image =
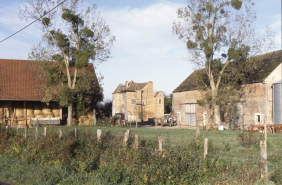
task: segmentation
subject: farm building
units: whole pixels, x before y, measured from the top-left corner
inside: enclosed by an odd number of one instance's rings
[[[112,115],[115,115],[116,113],[120,113],[124,114],[125,119],[131,122],[136,121],[141,121],[143,118],[143,121],[147,121],[151,118],[162,118],[164,115],[164,95],[160,92],[155,92],[153,88],[153,82],[151,81],[144,83],[136,83],[133,81],[129,81],[131,82],[126,81],[124,85],[120,84],[113,93]]]
[[[42,68],[39,68],[38,62],[27,60],[18,60],[0,59],[0,124],[4,124],[13,126],[18,125],[23,126],[27,126],[32,123],[39,122],[46,124],[60,124],[65,117],[67,112],[65,108],[61,108],[58,103],[58,101],[54,99],[47,104],[42,102],[45,95],[45,90],[47,81],[46,76],[42,76]],[[93,110],[92,114],[83,116],[83,118],[81,122],[87,122],[87,120],[93,118]],[[94,73],[95,73],[92,64],[89,64],[87,69]],[[54,62],[55,65],[59,63]]]
[[[253,58],[254,64],[247,71],[247,75],[246,82],[241,84],[238,93],[240,93],[240,100],[237,106],[238,110],[235,121],[230,115],[221,115],[221,120],[222,124],[237,125],[243,124],[248,125],[252,124],[257,125],[264,124],[264,120],[268,124],[281,124],[282,122],[281,116],[282,112],[282,86],[281,82],[282,76],[282,50],[277,51],[257,56]],[[213,113],[208,105],[200,106],[197,102],[199,100],[203,100],[205,92],[200,90],[200,85],[198,79],[199,74],[202,78],[207,80],[205,69],[200,69],[195,71],[182,82],[173,92],[173,109],[181,114],[181,123],[187,125],[196,125],[197,121],[200,125],[211,124],[213,121]]]

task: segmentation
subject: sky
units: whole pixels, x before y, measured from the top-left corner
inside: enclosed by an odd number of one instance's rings
[[[188,59],[188,53],[184,42],[179,40],[177,36],[172,34],[172,22],[177,19],[177,9],[186,5],[187,0],[86,0],[88,4],[96,3],[103,19],[105,19],[111,30],[112,35],[116,36],[116,41],[110,59],[102,64],[96,65],[96,72],[104,77],[102,82],[105,100],[112,98],[112,93],[120,83],[124,84],[127,81],[144,82],[153,81],[155,91],[163,91],[168,95],[197,68]],[[0,58],[5,59],[27,59],[32,47],[38,44],[41,40],[42,34],[37,23],[33,25],[0,44]],[[276,33],[274,50],[281,50],[281,0],[255,0],[255,8],[257,15],[255,26],[258,31],[264,31],[266,26],[270,26]],[[0,41],[30,23],[18,18],[19,11],[19,7],[23,8],[27,0],[0,0]]]

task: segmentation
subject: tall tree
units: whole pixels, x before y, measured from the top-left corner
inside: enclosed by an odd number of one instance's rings
[[[273,43],[273,33],[268,31],[266,35],[261,35],[256,32],[253,26],[256,16],[252,8],[254,4],[251,0],[188,0],[187,6],[181,8],[177,11],[180,21],[173,23],[173,30],[174,34],[178,35],[181,40],[185,41],[187,47],[192,61],[201,67],[206,68],[205,72],[208,78],[208,83],[204,83],[207,92],[210,96],[211,103],[214,114],[214,119],[216,124],[220,124],[220,103],[219,91],[223,82],[222,78],[223,78],[229,65],[234,61],[243,61],[248,57],[268,50],[270,45]]]
[[[62,88],[68,97],[67,101],[68,113],[67,125],[70,126],[72,121],[73,98],[71,96],[76,90],[77,86],[78,70],[87,67],[88,62],[94,62],[98,63],[106,61],[110,56],[115,37],[111,35],[109,26],[106,24],[105,20],[100,17],[99,12],[96,5],[84,9],[85,6],[83,1],[66,1],[61,5],[48,13],[52,8],[58,5],[59,1],[57,0],[31,0],[25,8],[20,10],[20,17],[29,20],[39,20],[43,34],[42,42],[37,46],[35,46],[29,56],[30,59],[42,61],[57,61],[63,63],[64,68],[66,75],[66,88]]]
[[[169,96],[164,94],[163,92],[164,96],[164,113],[167,114],[171,113],[172,109],[172,97],[173,97],[171,93]]]

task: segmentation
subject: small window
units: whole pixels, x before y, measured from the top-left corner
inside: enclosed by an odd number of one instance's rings
[[[131,99],[131,103],[133,104],[137,104],[137,99]]]
[[[159,103],[161,106],[162,102],[162,99],[159,99]]]
[[[257,115],[257,118],[258,122],[261,122],[261,115]]]
[[[142,104],[143,106],[146,105],[146,101],[144,100],[142,100]]]

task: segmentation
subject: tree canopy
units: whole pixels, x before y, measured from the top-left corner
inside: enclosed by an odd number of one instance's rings
[[[236,72],[236,68],[231,69],[230,64],[234,61],[244,61],[250,56],[258,54],[263,52],[267,52],[273,42],[273,32],[268,32],[264,35],[257,33],[253,25],[256,18],[255,12],[253,10],[254,3],[250,0],[188,0],[187,6],[178,9],[177,13],[180,20],[173,23],[173,31],[179,38],[184,41],[189,52],[190,59],[197,65],[202,68],[204,68],[208,78],[208,83],[202,83],[214,113],[215,123],[220,125],[220,107],[229,103],[227,98],[223,104],[222,99],[223,96],[234,95],[234,88],[229,88],[234,85],[236,80],[241,78],[240,74]],[[226,72],[228,68],[229,73]]]
[[[97,94],[101,94],[100,90],[97,92],[97,86],[93,83],[98,83],[94,76],[96,75],[94,71],[92,76],[86,69],[83,73],[79,73],[78,71],[88,67],[88,63],[94,63],[93,67],[99,63],[104,62],[110,57],[112,47],[116,37],[111,35],[109,26],[106,24],[105,20],[100,17],[99,12],[96,5],[85,8],[83,1],[67,1],[46,15],[49,10],[57,5],[57,0],[31,0],[24,9],[20,9],[20,17],[26,19],[40,20],[40,25],[44,35],[41,42],[33,48],[32,52],[29,54],[29,58],[38,61],[55,61],[62,64],[56,67],[51,65],[46,69],[49,73],[47,86],[49,86],[47,91],[45,101],[54,96],[59,97],[61,106],[68,106],[68,125],[71,125],[73,104],[75,101],[77,106],[76,110],[81,109],[91,94],[95,94],[95,89]]]

